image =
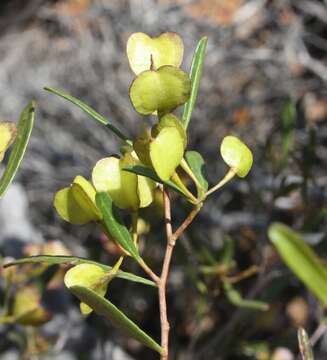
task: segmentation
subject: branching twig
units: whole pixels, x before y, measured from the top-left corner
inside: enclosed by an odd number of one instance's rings
[[[171,241],[174,243],[176,242],[176,241],[180,236],[192,222],[202,207],[203,204],[201,203],[194,208],[187,217],[177,230],[173,233]]]
[[[159,289],[158,293],[159,297],[160,314],[161,330],[161,345],[165,351],[165,355],[161,356],[161,360],[168,360],[168,356],[169,334],[170,327],[167,315],[166,290],[167,281],[168,277],[171,260],[175,243],[175,241],[172,241],[173,234],[171,220],[171,206],[169,196],[166,190],[163,188],[164,206],[164,212],[166,233],[167,243],[165,255],[163,263],[162,271],[159,284]]]
[[[158,284],[158,288],[160,312],[161,332],[161,345],[165,351],[165,355],[161,356],[161,360],[168,360],[169,344],[169,333],[170,327],[167,314],[166,289],[171,260],[174,248],[176,241],[179,237],[184,231],[191,223],[201,208],[202,204],[197,205],[190,213],[184,221],[176,231],[174,234],[172,227],[171,210],[171,205],[168,193],[164,187],[163,191],[164,203],[164,214],[166,233],[167,243],[165,255],[160,280]]]

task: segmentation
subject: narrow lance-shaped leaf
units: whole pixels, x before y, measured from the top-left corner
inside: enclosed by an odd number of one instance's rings
[[[275,223],[270,226],[268,233],[270,239],[276,248],[283,260],[299,279],[303,281],[306,286],[312,291],[325,306],[327,306],[327,272],[326,268],[315,253],[304,241],[300,236],[286,225],[279,223]]]
[[[206,178],[207,174],[206,176],[205,162],[201,154],[196,151],[187,151],[185,154],[185,158],[193,173],[202,187],[204,191],[208,191],[208,182]]]
[[[12,148],[6,168],[0,180],[0,198],[1,198],[12,181],[18,169],[26,150],[32,130],[34,122],[35,112],[35,103],[31,101],[25,108],[22,112],[20,118],[17,129],[17,134]]]
[[[101,192],[96,194],[96,204],[102,214],[103,218],[103,222],[108,232],[113,238],[118,243],[136,260],[138,261],[141,259],[137,248],[133,241],[132,237],[128,230],[121,220],[117,211],[109,194],[104,192]]]
[[[244,299],[240,293],[233,287],[231,283],[224,281],[223,284],[225,294],[227,298],[233,305],[237,307],[251,309],[253,310],[266,311],[269,309],[269,305],[266,303],[258,300],[252,299]]]
[[[133,166],[128,166],[122,169],[125,171],[131,172],[136,174],[139,175],[144,176],[156,182],[160,183],[173,190],[181,195],[185,196],[185,195],[181,189],[171,181],[170,180],[166,181],[164,181],[158,177],[156,173],[150,168],[140,165],[137,165]]]
[[[110,130],[111,131],[118,137],[122,140],[129,144],[130,144],[130,141],[129,141],[127,136],[122,133],[121,131],[108,121],[105,117],[101,115],[95,110],[91,107],[80,100],[72,96],[54,88],[46,87],[44,89],[69,101],[80,108],[82,110],[87,114]]]
[[[182,123],[185,129],[188,127],[196,100],[199,88],[204,60],[207,43],[207,37],[200,38],[200,40],[195,51],[191,67],[190,77],[192,84],[191,92],[190,97],[186,104],[185,103],[182,119]]]
[[[80,299],[79,300],[86,304],[94,310],[98,315],[102,316],[108,320],[111,324],[127,333],[128,335],[137,340],[146,346],[152,349],[162,355],[164,352],[163,348],[153,339],[141,329],[120,310],[113,304],[108,300],[98,295],[93,291],[84,287],[78,286],[74,286],[69,288],[71,292]]]
[[[70,256],[59,256],[41,255],[38,256],[33,256],[25,258],[20,259],[3,265],[4,269],[5,268],[12,266],[28,264],[36,264],[41,263],[51,265],[69,264],[70,265],[89,264],[93,264],[98,266],[102,268],[106,271],[111,271],[112,267],[98,262],[78,257]],[[155,287],[155,283],[152,281],[125,271],[118,270],[116,276],[123,279],[134,282],[139,283]]]

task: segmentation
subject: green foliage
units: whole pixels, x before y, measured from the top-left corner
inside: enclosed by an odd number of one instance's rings
[[[164,185],[168,188],[187,198],[187,196],[183,191],[183,189],[179,188],[172,180],[164,181],[158,177],[158,175],[152,169],[142,165],[136,165],[134,166],[129,166],[124,168],[123,170],[126,171],[134,173],[153,180],[154,181],[160,183]]]
[[[117,210],[114,205],[112,200],[108,194],[104,192],[101,192],[96,195],[96,203],[102,214],[106,230],[113,239],[128,253],[136,260],[139,261],[140,259],[140,255],[130,233],[126,227],[123,223],[119,215]]]
[[[35,103],[31,101],[22,112],[20,118],[17,128],[17,131],[13,145],[6,168],[0,179],[0,198],[3,196],[6,190],[12,181],[18,169],[26,150],[31,134],[34,122],[35,110]],[[0,140],[0,154],[1,160],[4,152],[13,140],[13,128],[8,136],[6,141],[2,136]],[[6,134],[9,128],[6,125]]]
[[[191,67],[190,78],[192,83],[192,87],[189,100],[185,103],[182,119],[183,126],[186,130],[190,122],[193,110],[196,100],[200,84],[204,62],[206,48],[208,39],[204,36],[199,42],[196,48]]]
[[[63,264],[68,265],[91,264],[95,265],[101,268],[107,272],[111,271],[113,267],[100,263],[91,260],[73,256],[68,256],[40,255],[38,256],[31,256],[26,258],[22,258],[18,260],[5,264],[3,268],[7,268],[13,266],[28,264],[38,264],[57,265],[61,265]],[[134,282],[146,285],[155,287],[157,285],[152,281],[144,278],[131,273],[125,272],[119,269],[116,274],[117,277],[123,279]]]
[[[223,281],[223,287],[226,295],[229,301],[234,305],[241,308],[245,308],[254,310],[265,311],[269,309],[269,305],[267,303],[257,300],[248,299],[244,299],[240,293],[234,288],[232,284],[227,281]]]
[[[327,269],[326,267],[315,253],[303,240],[300,235],[284,224],[279,223],[275,223],[270,226],[268,234],[270,239],[276,248],[282,259],[298,278],[312,291],[325,307],[327,306]]]
[[[185,155],[185,158],[194,175],[198,181],[204,191],[208,191],[208,182],[206,178],[207,177],[205,165],[205,162],[201,154],[196,151],[187,151]]]
[[[117,128],[112,124],[110,123],[108,119],[101,115],[97,112],[91,107],[80,100],[74,97],[54,88],[46,87],[44,89],[54,94],[67,100],[77,106],[92,118],[99,123],[103,125],[109,130],[122,140],[128,143],[128,137],[125,135]]]
[[[124,331],[130,336],[145,345],[163,355],[163,350],[161,346],[142,330],[133,322],[121,311],[113,304],[109,300],[105,299],[92,290],[84,287],[75,285],[69,288],[82,302],[86,304],[95,311],[98,315],[102,316],[112,323],[116,327]]]

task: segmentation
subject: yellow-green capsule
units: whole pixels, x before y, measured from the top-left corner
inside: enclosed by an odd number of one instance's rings
[[[71,186],[60,190],[55,194],[54,201],[54,207],[62,219],[73,224],[80,225],[86,224],[93,221],[97,221],[101,220],[101,215],[95,204],[95,197],[96,191],[90,182],[81,176],[77,176],[74,180]]]
[[[107,290],[107,283],[104,276],[107,272],[102,268],[93,264],[87,264],[86,263],[75,266],[66,272],[64,279],[65,286],[69,289],[71,287],[76,286],[80,286],[91,289],[101,296],[104,296]],[[81,302],[80,307],[81,311],[85,316],[92,312],[92,309],[87,305]]]
[[[131,35],[128,40],[126,50],[130,66],[134,73],[137,75],[144,71],[149,70],[153,67],[156,69],[164,65],[171,65],[177,67],[181,65],[183,58],[184,47],[182,39],[177,33],[171,32],[166,32],[161,34],[157,37],[151,37],[144,33],[138,32]]]
[[[191,81],[188,74],[177,68],[172,66],[167,65],[161,67],[157,70],[150,70],[142,72],[133,82],[130,88],[130,99],[136,111],[143,115],[150,115],[156,111],[159,113],[167,113],[183,104],[189,99],[191,88]]]
[[[223,140],[220,149],[221,155],[223,159],[228,166],[233,169],[238,176],[243,178],[247,175],[251,168],[253,163],[253,156],[251,151],[241,140],[234,136],[226,136]]]

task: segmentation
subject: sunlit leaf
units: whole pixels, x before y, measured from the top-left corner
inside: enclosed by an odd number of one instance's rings
[[[69,101],[80,108],[82,110],[91,117],[98,122],[103,125],[112,132],[118,137],[122,140],[128,143],[130,143],[127,136],[123,134],[120,130],[110,123],[108,119],[101,115],[88,105],[76,98],[61,91],[54,88],[46,87],[44,89]]]
[[[162,67],[155,71],[153,70],[144,71],[134,80],[130,88],[130,95],[131,101],[136,111],[143,115],[149,115],[156,111],[160,113],[167,113],[186,102],[190,96],[191,84],[188,74],[177,68],[168,65]]]
[[[183,59],[183,54],[184,48],[182,39],[177,33],[169,32],[163,33],[157,37],[151,37],[146,34],[138,32],[131,35],[128,40],[127,45],[127,54],[130,66],[135,74],[137,75],[146,70],[150,70],[151,66],[156,69],[164,65],[171,65],[176,67],[180,66]]]
[[[15,140],[13,144],[7,165],[5,170],[0,180],[0,198],[4,195],[5,191],[12,181],[18,169],[26,150],[32,130],[34,122],[35,110],[35,103],[31,101],[26,107],[21,114],[19,122],[17,128],[17,132]]]
[[[207,177],[205,165],[205,162],[201,154],[195,151],[187,151],[185,154],[185,158],[193,173],[202,187],[204,191],[208,191],[208,182],[206,178]]]
[[[107,272],[113,268],[107,265],[90,260],[78,257],[70,256],[57,256],[41,255],[39,256],[33,256],[16,260],[12,262],[4,264],[4,268],[21,265],[28,264],[37,264],[42,263],[50,265],[54,265],[67,264],[71,265],[86,264],[93,264],[103,269]],[[141,277],[118,269],[116,276],[126,280],[151,286],[156,286],[155,283],[150,280]]]
[[[123,223],[119,215],[117,210],[114,206],[113,202],[110,196],[105,192],[101,192],[96,194],[96,202],[97,206],[101,212],[103,217],[103,222],[105,226],[107,231],[114,240],[135,259],[138,261],[141,259],[137,248],[132,239],[131,235],[126,227]]]
[[[247,175],[251,168],[253,163],[253,156],[251,150],[240,140],[234,136],[226,136],[223,140],[220,149],[221,155],[226,164],[235,171],[238,176],[243,178]]]
[[[161,354],[163,354],[163,350],[161,346],[141,329],[120,310],[113,304],[108,300],[98,295],[93,291],[84,287],[78,286],[74,286],[69,289],[80,299],[80,301],[85,303],[95,311],[98,315],[102,316],[109,321],[112,325],[121,330],[131,337],[137,340],[146,346],[156,351]]]
[[[268,236],[276,248],[279,254],[283,260],[298,278],[303,281],[306,286],[310,289],[325,306],[327,306],[327,269],[315,253],[304,241],[300,236],[300,235],[284,224],[279,223],[275,223],[269,227]]]
[[[191,119],[192,114],[193,110],[196,100],[200,84],[201,77],[202,75],[202,71],[207,43],[207,37],[200,38],[200,40],[195,51],[191,67],[190,78],[192,83],[192,87],[190,97],[186,104],[185,103],[182,119],[183,128],[187,129],[188,126]]]
[[[124,171],[132,172],[133,173],[144,176],[156,182],[160,183],[173,190],[181,195],[185,196],[184,192],[171,181],[170,180],[166,181],[164,181],[158,177],[158,175],[151,169],[147,167],[140,165],[134,165],[136,166],[131,166],[124,168]]]

